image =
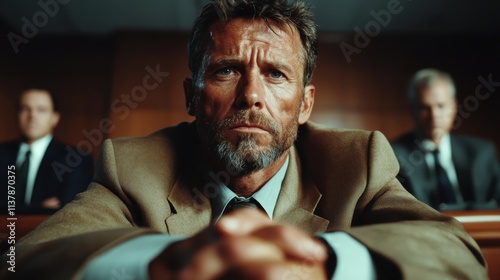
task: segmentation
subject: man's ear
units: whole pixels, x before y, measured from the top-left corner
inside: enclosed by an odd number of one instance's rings
[[[298,121],[299,125],[303,124],[309,120],[312,110],[314,104],[315,90],[315,86],[313,85],[308,85],[305,87],[303,99],[301,104]]]
[[[192,78],[185,78],[183,82],[183,85],[185,97],[185,102],[186,110],[189,115],[194,116],[196,115],[196,110],[194,102],[194,96],[195,92],[193,88]]]
[[[52,115],[50,120],[52,129],[54,129],[58,124],[60,120],[60,113],[56,111],[55,110],[52,114]]]
[[[456,117],[456,116],[458,112],[458,101],[455,97],[453,104],[453,107],[452,108],[454,117]]]

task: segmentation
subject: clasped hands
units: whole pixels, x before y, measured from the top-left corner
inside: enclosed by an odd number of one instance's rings
[[[326,279],[326,270],[327,250],[325,245],[311,236],[291,226],[279,224],[272,221],[260,211],[252,209],[240,209],[225,215],[214,225],[209,227],[190,238],[171,244],[149,264],[150,279],[194,279],[198,280],[213,279],[288,279],[292,280],[305,279]]]

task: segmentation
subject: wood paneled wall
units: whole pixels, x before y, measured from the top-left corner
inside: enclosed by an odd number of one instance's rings
[[[183,88],[183,79],[190,76],[187,64],[187,45],[188,35],[184,33],[171,33],[167,35],[162,33],[126,33],[117,35],[114,57],[111,98],[110,117],[115,126],[109,137],[115,137],[135,135],[146,135],[163,127],[175,125],[180,122],[193,120],[185,111]]]
[[[182,80],[190,75],[187,66],[187,42],[188,34],[172,32],[122,32],[111,38],[105,39],[74,38],[46,39],[31,43],[17,55],[6,55],[7,50],[2,51],[0,69],[0,109],[2,113],[0,141],[18,137],[15,115],[15,96],[25,83],[35,79],[45,79],[60,95],[63,118],[55,134],[59,138],[74,145],[84,141],[99,140],[99,132],[105,138],[148,134],[162,127],[193,119],[185,113]],[[475,88],[480,84],[478,76],[500,82],[500,41],[498,37],[422,36],[393,35],[373,38],[369,45],[352,55],[349,64],[338,45],[343,41],[352,44],[354,34],[321,34],[320,39],[320,56],[313,81],[317,88],[315,107],[312,120],[335,127],[357,128],[382,131],[390,140],[413,128],[405,95],[408,80],[415,71],[427,67],[434,67],[450,72],[456,82],[461,105],[466,109],[457,133],[492,139],[500,150],[500,135],[497,131],[500,123],[500,87],[496,87],[487,99],[474,103]],[[96,155],[100,142],[92,152]],[[151,72],[161,72],[155,76]]]
[[[500,123],[500,114],[497,110],[500,106],[500,86],[493,90],[486,100],[478,100],[475,96],[477,86],[481,84],[477,77],[481,76],[487,79],[491,75],[493,81],[500,82],[500,38],[495,37],[423,36],[412,36],[398,35],[375,38],[358,54],[352,54],[349,64],[339,47],[341,41],[352,43],[352,34],[337,35],[331,34],[323,34],[320,46],[320,53],[315,82],[318,86],[316,113],[312,119],[335,126],[376,130],[381,130],[391,141],[404,132],[414,129],[406,97],[407,84],[411,76],[420,69],[431,67],[449,72],[455,80],[459,104],[463,107],[460,124],[454,132],[456,133],[487,138],[494,141],[500,150],[500,135],[497,131]],[[482,89],[483,94],[488,92]]]
[[[20,136],[17,124],[17,113],[16,109],[18,95],[25,87],[33,83],[45,85],[52,89],[57,97],[61,115],[61,120],[54,132],[54,136],[64,142],[91,152],[96,157],[100,148],[100,141],[90,140],[88,136],[94,128],[99,127],[99,123],[108,113],[108,103],[112,77],[112,41],[108,39],[84,38],[77,37],[73,38],[53,38],[33,39],[27,44],[22,46],[18,54],[14,54],[10,46],[0,48],[0,115],[0,141],[13,140]]]

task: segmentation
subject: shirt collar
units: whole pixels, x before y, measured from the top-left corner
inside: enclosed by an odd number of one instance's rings
[[[426,139],[422,140],[422,145],[423,149],[427,152],[431,152],[437,149],[439,149],[440,154],[443,156],[451,156],[451,144],[450,135],[448,134],[444,134],[438,146],[432,140]]]
[[[31,157],[36,158],[42,158],[50,143],[53,137],[51,134],[49,134],[35,141],[30,145],[24,142],[20,144],[18,160],[22,163],[25,159],[25,154],[29,149],[31,153]]]
[[[261,188],[251,196],[257,201],[264,210],[271,220],[272,219],[277,200],[289,163],[289,156],[287,156],[286,161],[276,174]],[[235,193],[220,180],[216,180],[216,184],[218,185],[218,195],[216,195],[211,198],[212,212],[212,220],[217,221],[222,215],[227,205],[233,198],[238,197]]]
[[[450,136],[451,135],[447,134],[445,135],[444,135],[440,143],[438,148],[439,148],[440,157],[443,159],[451,159],[452,152],[451,147],[451,141]]]

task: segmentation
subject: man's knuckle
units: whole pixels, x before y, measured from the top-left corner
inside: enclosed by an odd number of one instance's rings
[[[224,240],[220,244],[219,248],[219,252],[225,257],[231,259],[237,259],[241,257],[247,247],[247,242],[245,242],[239,238],[228,238]]]

